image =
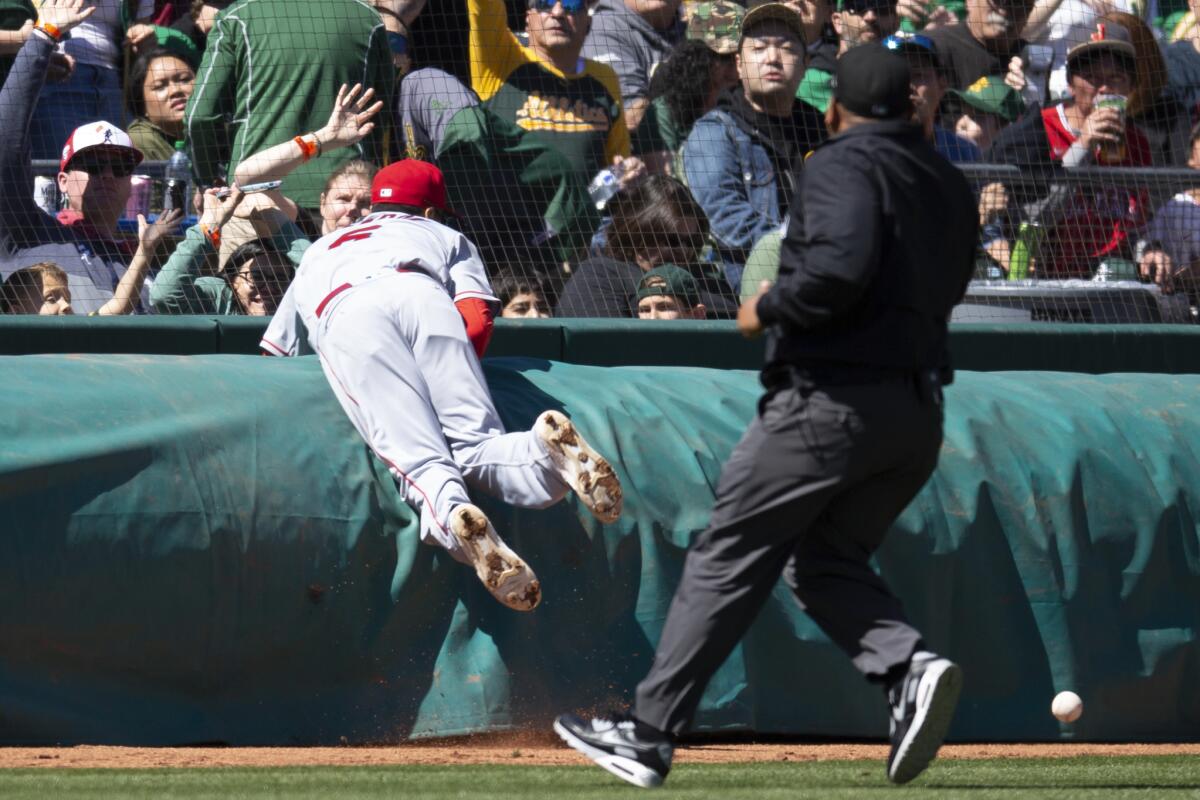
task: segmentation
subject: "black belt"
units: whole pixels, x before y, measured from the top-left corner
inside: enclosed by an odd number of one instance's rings
[[[900,382],[939,387],[946,383],[944,371],[938,368],[912,369],[903,369],[869,365],[837,363],[833,364],[778,365],[763,371],[762,383],[769,389],[798,388],[809,388],[822,385],[859,385]]]

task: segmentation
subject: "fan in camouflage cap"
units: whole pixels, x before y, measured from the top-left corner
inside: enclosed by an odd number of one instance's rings
[[[746,12],[742,6],[723,0],[714,0],[697,3],[692,6],[687,27],[687,38],[704,42],[715,53],[725,55],[737,53],[741,32],[741,25]]]

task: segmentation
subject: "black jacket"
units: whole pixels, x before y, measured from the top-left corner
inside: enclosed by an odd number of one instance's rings
[[[620,261],[607,256],[594,256],[579,264],[562,290],[554,311],[554,317],[593,317],[626,318],[637,316],[637,286],[645,272],[636,264]],[[738,303],[721,276],[712,269],[706,274],[701,265],[693,265],[691,270],[699,285],[700,301],[706,306],[708,319],[726,319],[736,316]]]
[[[978,224],[974,198],[965,177],[928,144],[917,127],[906,122],[892,121],[859,125],[820,146],[797,174],[798,192],[791,206],[777,284],[759,301],[758,312],[763,323],[770,326],[767,357],[767,377],[780,364],[825,371],[847,368],[904,371],[944,369],[949,380],[946,328],[949,312],[962,298],[973,270]]]

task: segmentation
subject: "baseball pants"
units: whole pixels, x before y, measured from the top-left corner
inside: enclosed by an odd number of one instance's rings
[[[650,672],[637,688],[635,714],[642,722],[676,735],[689,725],[709,679],[736,645],[782,575],[807,613],[868,679],[881,682],[906,667],[922,636],[907,621],[900,603],[868,563],[893,522],[924,484],[935,467],[942,436],[941,388],[930,376],[921,375],[861,385],[814,385],[801,379],[764,397],[757,415],[723,469],[710,526],[691,544]]]
[[[560,500],[570,488],[560,479],[541,440],[532,431],[506,433],[493,404],[477,356],[466,336],[463,320],[442,285],[421,272],[392,273],[344,291],[325,305],[319,318],[305,321],[323,370],[343,409],[372,450],[389,466],[406,501],[420,512],[421,541],[442,545],[460,560],[464,560],[458,540],[448,529],[449,515],[456,506],[469,502],[467,484],[518,507],[543,508]]]

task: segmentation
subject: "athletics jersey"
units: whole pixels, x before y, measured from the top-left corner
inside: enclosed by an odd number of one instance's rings
[[[1148,198],[1145,191],[1100,185],[1080,187],[1067,205],[1050,238],[1050,251],[1045,268],[1038,271],[1041,277],[1089,277],[1099,260],[1109,255],[1130,257],[1129,231],[1144,225]],[[1041,110],[1041,118],[1052,162],[1060,162],[1077,137],[1067,121],[1063,104]],[[1146,137],[1131,123],[1127,121],[1123,157],[1118,160],[1102,160],[1097,152],[1097,165],[1137,167],[1151,165],[1150,147]]]
[[[470,29],[469,46],[472,86],[488,109],[564,155],[574,167],[590,176],[610,164],[616,155],[629,156],[630,139],[624,120],[618,81],[614,71],[606,65],[582,59],[577,75],[566,75],[550,64],[538,60],[533,51],[522,45],[508,28],[503,0],[467,0]]]

